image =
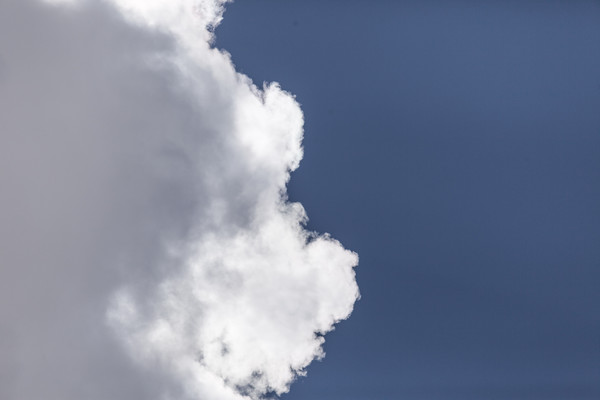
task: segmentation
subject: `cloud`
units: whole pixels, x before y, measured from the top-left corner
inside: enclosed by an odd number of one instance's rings
[[[294,97],[273,83],[259,89],[235,70],[227,53],[211,47],[212,28],[222,20],[223,0],[183,1],[152,0],[73,1],[5,0],[0,3],[0,311],[0,398],[9,400],[134,399],[238,399],[288,391],[290,383],[314,359],[322,356],[323,334],[349,315],[358,296],[353,270],[358,257],[328,236],[305,231],[306,216],[301,205],[287,201],[286,184],[302,157],[302,113]]]

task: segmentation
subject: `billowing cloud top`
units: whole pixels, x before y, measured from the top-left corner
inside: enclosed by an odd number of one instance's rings
[[[323,334],[349,315],[358,296],[353,270],[358,257],[327,235],[319,235],[304,230],[305,214],[301,204],[287,202],[286,183],[302,157],[302,114],[294,98],[274,83],[257,89],[248,78],[236,72],[227,54],[211,47],[212,29],[222,20],[223,0],[2,0],[0,10],[0,398],[8,400],[51,400],[244,399],[288,391],[291,382],[314,359],[322,356]]]

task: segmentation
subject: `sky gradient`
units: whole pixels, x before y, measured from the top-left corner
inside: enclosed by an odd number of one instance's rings
[[[283,400],[597,400],[600,396],[600,104],[600,4],[596,1],[469,1],[109,0],[0,0],[0,400],[265,400],[279,394]]]
[[[314,363],[285,400],[374,399],[594,399],[600,397],[600,134],[600,3],[589,1],[422,2],[414,1],[288,1],[246,0],[228,6],[223,24],[217,29],[216,47],[228,49],[237,68],[258,82],[275,80],[295,95],[305,111],[305,157],[300,168],[291,175],[290,197],[303,203],[309,214],[311,230],[327,231],[361,256],[357,276],[362,296],[351,318],[327,337],[325,361]]]

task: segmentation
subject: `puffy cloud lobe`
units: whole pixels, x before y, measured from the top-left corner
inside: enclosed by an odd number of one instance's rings
[[[52,399],[237,399],[287,391],[291,382],[315,358],[322,357],[323,334],[349,315],[358,293],[353,270],[358,257],[328,236],[305,231],[303,206],[286,201],[286,183],[302,157],[302,114],[294,98],[273,83],[259,90],[247,77],[236,73],[228,54],[210,47],[211,29],[222,20],[223,0],[183,1],[151,0],[71,1],[5,0],[0,5],[0,189],[4,196],[0,210],[0,341],[0,398],[11,400]]]

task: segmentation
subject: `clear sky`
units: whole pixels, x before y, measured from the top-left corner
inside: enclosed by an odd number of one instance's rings
[[[466,399],[600,399],[600,3],[596,1],[290,1],[244,0],[228,5],[223,23],[217,30],[216,46],[230,51],[235,66],[257,82],[274,80],[297,96],[305,114],[305,158],[290,182],[290,198],[302,202],[310,218],[309,228],[328,232],[359,254],[358,280],[362,296],[351,318],[326,337],[327,358],[310,366],[307,377],[296,383],[285,400]]]

